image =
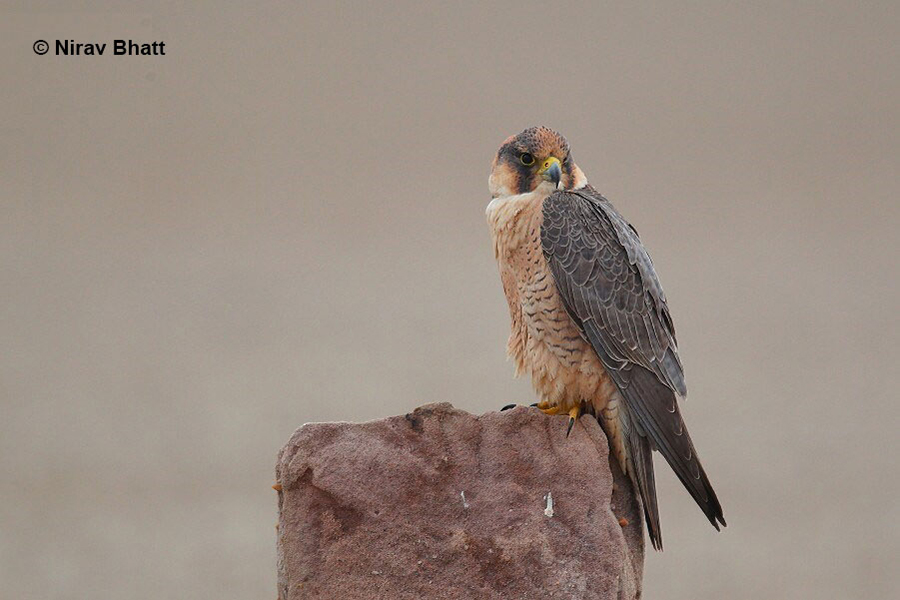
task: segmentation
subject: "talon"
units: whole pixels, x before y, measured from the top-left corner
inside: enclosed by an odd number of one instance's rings
[[[515,408],[517,405],[514,403],[510,404],[508,404],[504,406],[500,409],[501,412]]]
[[[570,418],[569,419],[566,435],[568,437],[576,421],[580,417],[581,411],[581,403],[578,403],[571,409],[568,412]]]

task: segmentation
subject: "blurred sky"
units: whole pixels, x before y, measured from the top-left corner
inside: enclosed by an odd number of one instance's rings
[[[900,597],[897,404],[900,108],[900,10],[896,2],[547,4],[522,2],[361,4],[277,2],[240,9],[218,3],[5,2],[0,10],[0,464],[0,598],[271,598],[275,592],[275,454],[294,429],[306,421],[375,419],[441,400],[476,413],[534,399],[528,379],[516,380],[504,354],[509,318],[484,218],[490,162],[501,141],[531,125],[545,124],[565,133],[586,175],[642,233],[669,297],[690,389],[684,414],[725,510],[729,528],[717,535],[660,459],[657,471],[666,552],[647,555],[646,599]],[[36,39],[111,42],[116,38],[166,42],[166,57],[38,56],[31,49]]]

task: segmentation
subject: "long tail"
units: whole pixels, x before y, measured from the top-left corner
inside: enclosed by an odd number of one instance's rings
[[[626,450],[628,457],[629,475],[641,500],[650,539],[654,549],[662,551],[662,537],[660,524],[651,447],[649,440],[644,436],[637,434],[627,435]]]
[[[726,525],[720,503],[698,457],[681,415],[675,392],[660,382],[654,374],[645,369],[635,366],[630,371],[627,386],[622,391],[635,435],[630,435],[628,447],[634,469],[634,476],[643,502],[651,539],[658,550],[662,545],[654,480],[651,448],[660,451],[687,490],[715,528]]]

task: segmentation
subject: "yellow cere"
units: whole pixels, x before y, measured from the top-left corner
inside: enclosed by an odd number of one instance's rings
[[[543,173],[553,165],[556,164],[561,166],[559,159],[551,156],[546,160],[544,162],[539,172],[539,173]]]

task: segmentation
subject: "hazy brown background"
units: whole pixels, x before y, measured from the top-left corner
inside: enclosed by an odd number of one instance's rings
[[[503,354],[509,321],[484,221],[489,163],[503,138],[533,124],[547,124],[565,133],[587,175],[639,229],[661,274],[676,320],[691,393],[684,411],[731,526],[716,535],[667,468],[658,469],[666,552],[646,559],[646,598],[897,598],[900,527],[897,395],[900,107],[900,13],[895,2],[721,7],[719,2],[586,8],[553,3],[361,6],[298,2],[232,11],[216,3],[190,9],[169,1],[141,11],[76,7],[38,9],[33,2],[4,2],[0,30],[0,194],[0,596],[4,598],[273,598],[276,498],[271,489],[275,453],[296,427],[310,420],[369,420],[442,399],[477,413],[533,397],[527,380],[515,380]],[[104,40],[165,40],[167,57],[37,57],[30,48],[36,39]]]

